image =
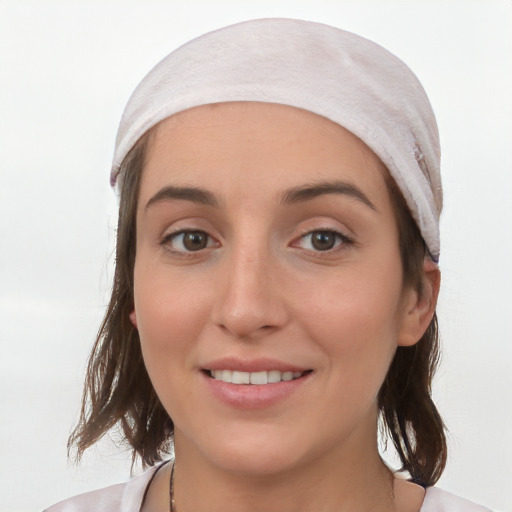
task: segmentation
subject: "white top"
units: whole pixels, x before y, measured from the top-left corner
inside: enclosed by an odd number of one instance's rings
[[[126,483],[118,484],[72,497],[57,504],[42,512],[139,512],[147,489],[158,467],[150,469]],[[419,512],[492,512],[491,510],[482,506],[475,504],[436,487],[428,487],[426,492],[423,504]]]

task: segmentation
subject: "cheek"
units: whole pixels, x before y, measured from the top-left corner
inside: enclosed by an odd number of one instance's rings
[[[207,305],[208,291],[185,278],[178,279],[161,271],[155,272],[150,265],[135,265],[135,307],[138,327],[144,359],[151,377],[153,371],[164,371],[171,366],[186,365],[188,358],[192,359],[194,352],[194,342],[198,337],[209,317],[209,309]]]
[[[295,305],[298,309],[297,317],[302,318],[302,323],[308,334],[328,357],[331,365],[338,368],[331,374],[341,380],[343,385],[350,388],[365,380],[374,380],[373,387],[380,387],[395,352],[401,320],[400,306],[401,290],[401,268],[392,264],[385,273],[367,266],[364,270],[345,271],[339,275],[316,283],[315,287],[306,282],[292,295],[304,298]]]
[[[192,377],[198,349],[197,340],[209,317],[208,310],[205,304],[205,293],[200,286],[192,286],[188,279],[180,280],[161,271],[155,272],[154,267],[135,264],[135,306],[142,353],[145,365],[152,384],[164,407],[175,422],[179,422],[180,418],[194,417],[192,389]]]

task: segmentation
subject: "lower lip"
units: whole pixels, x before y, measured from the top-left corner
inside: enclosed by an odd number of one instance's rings
[[[296,379],[261,385],[241,385],[229,383],[214,379],[202,371],[202,377],[212,394],[222,402],[232,407],[240,409],[260,409],[272,406],[284,400],[301,388],[304,383],[311,377],[311,371]]]

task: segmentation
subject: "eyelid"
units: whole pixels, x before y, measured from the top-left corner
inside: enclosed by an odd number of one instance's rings
[[[173,231],[165,233],[162,237],[159,244],[165,247],[171,254],[186,257],[192,257],[204,253],[205,250],[220,246],[220,243],[209,233],[205,229],[191,228],[180,228]],[[196,251],[184,249],[177,249],[172,246],[171,242],[177,239],[180,235],[184,235],[188,233],[204,233],[208,239],[207,246]]]
[[[355,243],[353,238],[347,235],[338,229],[335,229],[331,227],[327,227],[323,228],[319,228],[309,229],[303,233],[292,242],[292,246],[299,247],[299,243],[307,237],[317,233],[330,233],[339,238],[339,242],[332,248],[323,250],[312,248],[306,248],[305,250],[320,256],[324,255],[326,256],[348,248]]]

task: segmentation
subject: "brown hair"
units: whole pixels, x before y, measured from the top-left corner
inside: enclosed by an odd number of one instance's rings
[[[140,182],[149,136],[147,132],[128,154],[121,167],[122,185],[117,233],[116,264],[113,287],[110,302],[89,359],[79,422],[69,438],[68,449],[76,448],[77,458],[116,425],[121,431],[124,439],[132,449],[133,459],[140,456],[144,465],[151,465],[160,460],[172,445],[173,423],[156,395],[144,365],[137,331],[130,322],[129,315],[133,308],[133,275],[135,259],[136,235],[135,223]],[[411,347],[398,347],[378,397],[378,404],[381,417],[402,462],[402,469],[409,472],[413,481],[424,486],[432,485],[439,479],[446,463],[447,449],[443,422],[431,398],[431,382],[438,363],[439,351],[437,320],[435,315],[428,328],[418,343]],[[425,244],[398,188],[391,178],[387,178],[387,186],[394,206],[400,234],[400,249],[403,267],[404,286],[413,286],[422,294],[423,262],[426,252]]]
[[[119,427],[124,439],[133,450],[133,460],[140,455],[144,465],[151,465],[160,460],[172,443],[173,423],[158,399],[148,376],[143,360],[138,333],[128,317],[133,308],[134,271],[136,240],[136,215],[140,180],[150,131],[140,139],[124,160],[120,170],[122,181],[118,223],[114,281],[109,304],[89,358],[79,421],[68,441],[68,451],[75,447],[78,461],[86,449],[91,446],[113,427]]]
[[[434,485],[440,477],[446,465],[447,457],[447,447],[444,423],[431,397],[433,378],[439,363],[440,351],[437,315],[435,314],[422,337],[414,346],[398,347],[386,377],[379,392],[378,405],[385,428],[390,436],[402,464],[401,470],[408,471],[413,482],[423,486]],[[399,231],[399,245],[403,270],[403,286],[409,286],[417,290],[420,296],[424,293],[423,284],[424,273],[423,263],[427,253],[427,248],[418,228],[412,217],[400,190],[392,178],[387,173],[386,182],[395,212]]]

